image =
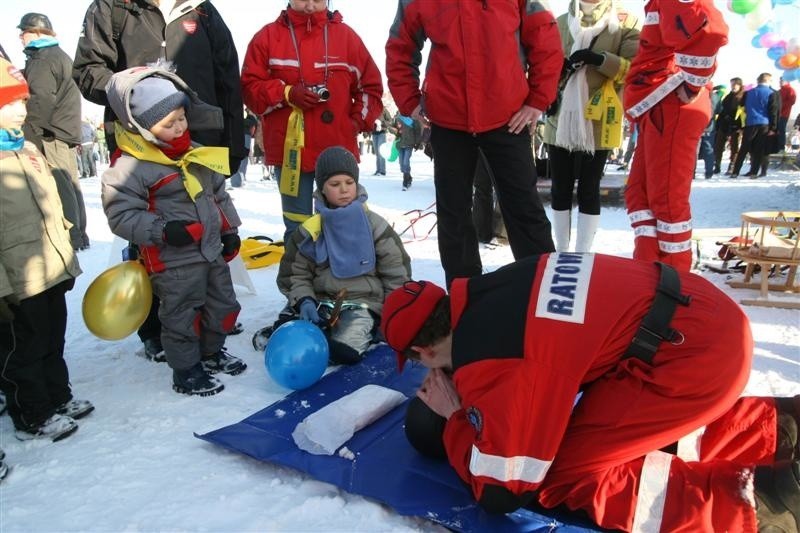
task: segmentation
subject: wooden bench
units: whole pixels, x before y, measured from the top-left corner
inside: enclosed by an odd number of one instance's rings
[[[745,271],[743,281],[728,281],[730,287],[756,289],[760,290],[760,299],[745,299],[740,301],[744,305],[752,305],[796,309],[800,309],[800,301],[769,300],[769,291],[775,291],[791,293],[800,293],[800,287],[795,282],[800,259],[799,237],[800,233],[800,211],[761,211],[743,213],[739,242],[728,243],[732,252],[747,265]],[[781,284],[769,284],[770,273],[778,273],[786,271],[786,282]],[[758,283],[752,281],[757,265],[760,271],[760,279]]]

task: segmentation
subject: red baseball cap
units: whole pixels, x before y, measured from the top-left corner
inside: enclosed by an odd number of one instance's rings
[[[384,303],[381,322],[381,330],[388,345],[397,352],[398,370],[402,371],[407,358],[403,354],[409,347],[434,309],[436,305],[446,294],[445,290],[432,282],[428,281],[412,281],[404,282],[402,287],[397,288],[388,295]]]

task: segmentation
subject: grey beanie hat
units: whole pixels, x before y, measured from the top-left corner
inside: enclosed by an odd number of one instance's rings
[[[340,146],[334,146],[326,149],[320,154],[316,162],[315,175],[316,186],[321,191],[325,182],[328,178],[335,174],[346,174],[352,177],[358,184],[359,176],[359,167],[354,155],[346,149]]]
[[[149,130],[171,112],[180,107],[185,107],[189,105],[189,99],[187,95],[176,87],[170,80],[155,76],[143,79],[134,85],[130,93],[130,110],[132,118],[144,129]]]

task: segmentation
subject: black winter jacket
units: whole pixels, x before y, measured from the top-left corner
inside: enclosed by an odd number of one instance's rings
[[[189,123],[193,140],[204,145],[229,147],[232,158],[241,159],[248,155],[244,143],[243,108],[240,85],[239,61],[231,33],[217,10],[210,2],[201,0],[177,0],[167,21],[153,0],[132,0],[125,2],[114,0],[94,0],[87,10],[75,57],[73,76],[85,98],[97,104],[106,106],[105,122],[113,121],[115,117],[108,105],[105,89],[112,74],[133,67],[153,63],[160,59],[172,62],[178,75],[196,92],[202,101],[222,108],[224,119],[224,131],[194,131]],[[113,10],[126,10],[118,37],[114,38]]]
[[[26,138],[43,151],[42,141],[57,139],[71,146],[80,145],[81,107],[81,94],[71,77],[72,69],[72,60],[58,45],[41,48],[26,47],[24,51],[27,57],[24,75],[29,86],[30,96],[27,105],[27,117],[23,129]]]

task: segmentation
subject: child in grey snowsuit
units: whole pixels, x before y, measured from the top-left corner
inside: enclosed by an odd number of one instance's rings
[[[366,207],[367,191],[358,183],[359,168],[354,156],[345,147],[329,147],[321,153],[316,163],[315,178],[317,189],[314,193],[316,214],[298,227],[287,242],[277,278],[278,289],[288,298],[289,304],[301,318],[321,326],[328,334],[331,362],[337,364],[353,364],[362,360],[368,348],[375,340],[375,333],[386,295],[409,279],[411,275],[410,260],[399,237],[386,220]],[[342,302],[338,316],[332,316],[337,299]]]
[[[212,375],[219,372],[235,376],[245,370],[246,364],[224,350],[225,335],[234,327],[240,308],[235,295],[227,262],[237,255],[240,243],[237,231],[240,219],[224,186],[228,162],[227,148],[198,146],[191,142],[187,125],[190,120],[194,126],[221,127],[221,111],[200,101],[177,75],[158,69],[138,67],[112,75],[107,88],[109,103],[119,119],[115,126],[115,136],[121,155],[102,177],[102,202],[112,233],[139,246],[141,260],[149,272],[154,292],[160,299],[159,319],[162,324],[161,339],[168,363],[173,370],[173,389],[180,393],[205,396],[215,394],[225,387]]]

